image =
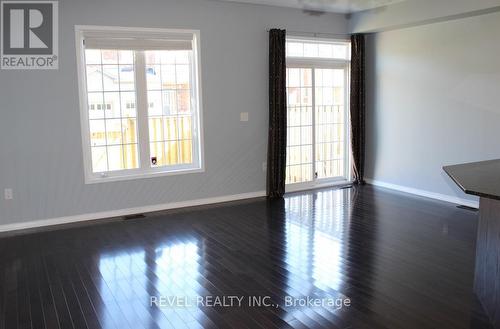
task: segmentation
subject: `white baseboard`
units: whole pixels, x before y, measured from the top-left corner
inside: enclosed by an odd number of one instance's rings
[[[372,185],[386,188],[420,196],[438,200],[452,203],[466,206],[474,208],[479,208],[479,201],[469,200],[453,196],[432,192],[413,188],[394,184],[371,179],[364,179],[367,183]]]
[[[4,232],[29,229],[64,224],[93,220],[110,218],[150,212],[189,207],[227,202],[255,198],[267,196],[265,191],[260,191],[256,192],[246,193],[240,194],[184,201],[154,205],[115,210],[93,213],[47,219],[8,224],[0,225],[0,232]]]

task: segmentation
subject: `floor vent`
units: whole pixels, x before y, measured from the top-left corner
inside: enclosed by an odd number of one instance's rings
[[[123,220],[128,220],[141,219],[147,217],[143,214],[135,214],[131,215],[128,215],[123,217]]]
[[[476,212],[479,210],[476,208],[463,205],[458,205],[457,208]]]

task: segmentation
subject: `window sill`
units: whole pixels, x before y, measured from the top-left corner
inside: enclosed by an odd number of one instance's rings
[[[184,174],[201,173],[206,171],[203,167],[201,168],[195,168],[183,169],[164,171],[160,171],[142,172],[122,174],[111,174],[107,176],[102,177],[93,175],[91,177],[90,175],[85,178],[85,184],[95,184],[112,182],[134,180],[154,178],[158,177],[180,175]]]

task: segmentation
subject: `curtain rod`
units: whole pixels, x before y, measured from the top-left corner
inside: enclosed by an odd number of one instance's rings
[[[317,32],[312,32],[298,31],[286,30],[285,28],[287,35],[288,33],[293,34],[297,34],[312,35],[313,37],[322,36],[320,35],[329,36],[348,37],[352,36],[350,35],[352,34],[341,34],[335,33]],[[272,29],[268,29],[266,31],[268,32]]]

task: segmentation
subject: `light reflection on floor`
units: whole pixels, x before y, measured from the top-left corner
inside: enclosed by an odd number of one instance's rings
[[[111,308],[118,304],[128,323],[141,328],[156,327],[155,323],[160,323],[164,321],[165,326],[179,328],[186,324],[199,325],[198,318],[204,313],[196,307],[178,307],[171,305],[164,307],[157,307],[151,301],[152,296],[166,298],[172,303],[188,301],[190,303],[202,292],[203,288],[197,281],[200,274],[199,251],[198,242],[195,238],[187,242],[176,242],[157,247],[150,255],[143,251],[113,255],[103,255],[99,261],[99,270],[101,275],[100,292],[108,292],[111,298],[107,306]],[[110,316],[103,327],[114,328],[116,324]],[[149,307],[153,308],[161,313],[165,316],[154,316],[154,312],[145,309]]]
[[[348,213],[350,204],[350,195],[347,191],[330,190],[311,194],[292,195],[285,198],[286,224],[286,260],[289,272],[294,274],[289,276],[287,294],[296,298],[300,298],[309,296],[317,298],[339,298],[343,296],[338,292],[342,287],[343,271],[342,254],[348,238],[347,231],[349,223]],[[290,316],[295,316],[304,310],[299,309],[296,313],[292,312]]]

